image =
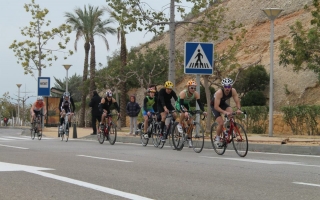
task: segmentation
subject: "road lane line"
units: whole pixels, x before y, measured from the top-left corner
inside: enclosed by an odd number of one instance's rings
[[[252,159],[240,158],[224,158],[204,156],[200,156],[200,157],[207,158],[216,159],[231,160],[235,161],[248,162],[264,164],[278,165],[281,164],[289,165],[300,166],[311,167],[315,167],[320,168],[320,165],[310,165],[298,162],[281,161],[265,160]]]
[[[320,158],[320,156],[315,155],[311,155],[295,154],[288,154],[276,153],[260,152],[254,152],[250,151],[250,155],[252,153],[258,154],[262,154],[275,155],[291,156],[302,157],[307,157],[316,158]]]
[[[14,146],[4,145],[0,144],[0,146],[12,148],[23,149],[28,149],[30,148],[18,147]]]
[[[80,155],[76,155],[78,156],[92,158],[106,160],[116,161],[123,162],[134,162],[132,161],[124,160],[114,159],[108,158],[96,157],[92,156]]]
[[[65,177],[52,174],[40,171],[31,170],[29,171],[25,170],[25,171],[45,177],[61,181],[76,185],[83,187],[84,187],[99,191],[113,195],[118,196],[129,199],[136,200],[150,200],[152,199],[148,198],[134,194],[125,192],[119,190],[111,189],[113,188],[102,187],[102,186],[89,183],[82,181],[77,180]]]
[[[0,138],[0,140],[8,141],[12,141],[13,139],[4,138]]]
[[[24,140],[29,140],[32,138],[28,137],[30,138],[17,137],[7,136],[3,136],[3,138],[11,139]]]
[[[306,185],[311,186],[320,187],[320,184],[304,183],[305,182],[292,182],[295,184]]]

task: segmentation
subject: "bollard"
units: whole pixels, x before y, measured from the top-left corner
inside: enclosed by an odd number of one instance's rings
[[[73,123],[73,138],[77,138],[77,132],[76,127],[76,123]]]

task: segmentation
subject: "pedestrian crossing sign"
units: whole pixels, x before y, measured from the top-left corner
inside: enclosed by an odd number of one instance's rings
[[[185,45],[184,68],[185,74],[200,74],[209,75],[213,73],[213,65],[214,51],[214,47],[213,43],[204,43],[186,42]]]

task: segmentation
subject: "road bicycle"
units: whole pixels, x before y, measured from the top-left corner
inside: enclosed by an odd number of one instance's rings
[[[232,116],[236,115],[236,112],[233,112],[231,116],[229,117],[225,114],[223,129],[222,135],[220,137],[220,141],[215,141],[216,135],[216,131],[218,124],[217,122],[213,123],[211,127],[211,133],[210,135],[213,148],[218,155],[223,155],[225,152],[227,148],[228,144],[232,142],[234,149],[236,152],[240,157],[244,157],[247,155],[248,149],[248,141],[246,132],[242,125],[234,121],[234,117]],[[245,111],[241,113],[244,114],[246,119],[246,113]]]
[[[98,140],[100,144],[103,144],[105,140],[108,140],[111,145],[114,145],[117,137],[117,132],[116,125],[112,120],[113,116],[117,115],[118,116],[117,121],[119,120],[120,116],[117,114],[107,114],[106,118],[108,121],[108,123],[105,123],[105,124],[102,130],[100,128],[97,136]]]
[[[183,132],[181,134],[178,130],[178,126],[177,128],[178,122],[173,128],[172,141],[176,150],[181,151],[183,148],[185,143],[188,143],[188,139],[191,143],[190,149],[192,145],[193,150],[197,153],[201,152],[204,146],[204,129],[201,125],[201,124],[195,121],[194,118],[199,114],[203,114],[203,112],[199,110],[195,110],[197,111],[188,111],[188,118],[184,119],[187,121],[191,118],[191,120],[190,124],[182,123],[182,128]],[[189,140],[188,137],[188,135],[191,135],[191,138]],[[203,120],[205,119],[205,115],[202,119]]]
[[[158,147],[159,143],[157,140],[157,137],[153,137],[153,136],[159,128],[159,124],[157,120],[157,115],[158,113],[153,112],[152,111],[150,116],[148,116],[148,126],[147,133],[144,133],[144,123],[141,124],[140,133],[141,142],[143,146],[145,146],[147,145],[150,138],[152,138],[153,144],[156,147]]]
[[[168,136],[165,138],[169,139],[169,143],[170,147],[174,150],[175,148],[173,144],[172,145],[172,140],[170,139],[172,136],[172,129],[177,122],[175,122],[175,120],[173,117],[173,113],[177,111],[173,110],[168,112],[166,116],[166,121],[169,120],[169,121],[168,125],[165,125],[164,130],[163,132],[161,128],[160,121],[158,128],[156,128],[156,132],[153,135],[155,141],[160,149],[163,148],[163,147],[166,142],[166,140],[162,140],[163,137]]]
[[[63,123],[59,128],[59,135],[62,142],[64,139],[64,137],[66,142],[67,142],[69,137],[69,133],[70,123],[68,119],[68,118],[71,113],[66,113],[64,117]]]
[[[42,123],[42,116],[45,116],[42,114],[38,113],[32,123],[31,132],[31,138],[33,141],[36,136],[37,133],[38,140],[41,140],[42,136],[42,127],[41,129]]]

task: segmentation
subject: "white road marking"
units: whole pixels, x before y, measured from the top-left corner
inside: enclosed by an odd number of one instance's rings
[[[12,139],[25,140],[29,140],[32,138],[28,137],[30,138],[17,137],[5,136],[2,137],[5,138]],[[0,137],[0,139],[1,139],[1,138]]]
[[[247,162],[257,163],[266,164],[276,165],[283,164],[290,165],[301,166],[312,167],[316,167],[320,168],[320,165],[311,165],[305,164],[298,162],[279,161],[265,160],[250,159],[232,158],[224,158],[214,157],[204,156],[200,156],[200,157],[216,159],[232,160],[236,161]]]
[[[13,148],[22,149],[30,149],[28,148],[20,147],[14,146],[4,145],[0,144],[0,146]]]
[[[96,157],[92,156],[80,155],[76,155],[78,156],[92,158],[106,160],[116,161],[123,162],[134,162],[132,161],[124,160],[114,159],[108,158]]]
[[[130,193],[124,192],[119,190],[111,189],[113,188],[102,187],[102,186],[89,183],[65,177],[40,171],[38,170],[53,170],[55,169],[37,167],[33,166],[21,165],[9,163],[0,162],[0,172],[3,171],[23,171],[34,174],[53,179],[80,186],[92,189],[106,193],[113,195],[118,196],[129,199],[136,200],[150,200],[152,199],[148,198]]]
[[[1,138],[0,139],[0,140],[9,141],[13,140],[14,139]]]
[[[289,156],[304,157],[320,158],[320,156],[314,155],[310,155],[294,154],[288,154],[276,153],[260,152],[254,152],[250,151],[250,155],[251,153],[262,154],[277,155]]]
[[[320,184],[304,183],[305,182],[293,182],[294,184],[298,184],[311,186],[320,187]]]

